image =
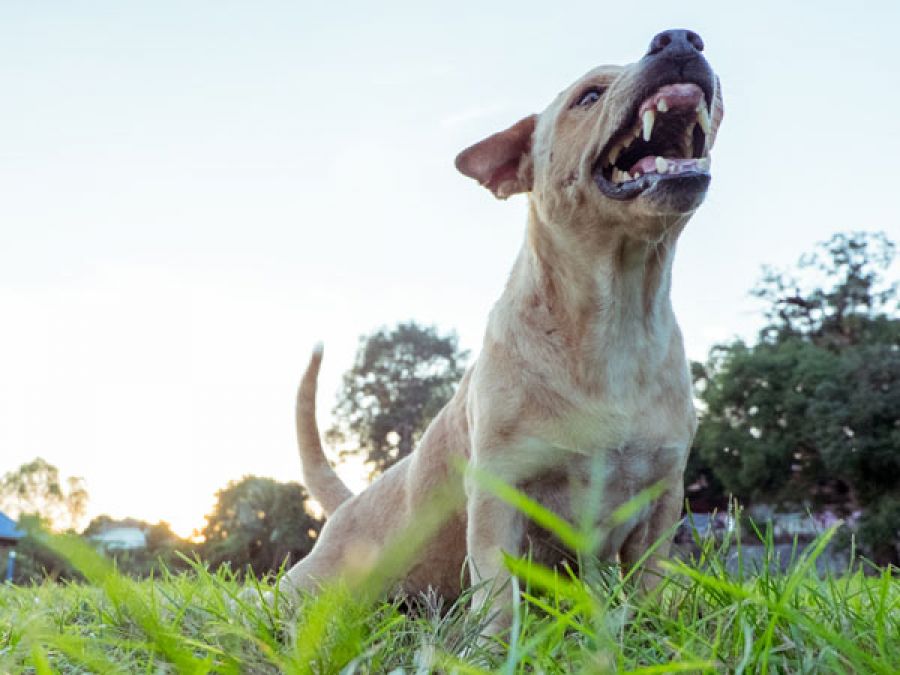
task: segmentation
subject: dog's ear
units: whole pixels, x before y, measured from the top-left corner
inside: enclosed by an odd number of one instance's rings
[[[515,194],[531,191],[533,181],[533,166],[530,152],[537,116],[532,115],[521,120],[506,130],[494,134],[461,152],[456,158],[455,163],[457,169],[466,176],[473,178],[493,192],[496,197],[503,199]]]

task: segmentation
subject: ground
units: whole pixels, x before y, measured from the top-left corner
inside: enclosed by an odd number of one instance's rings
[[[643,595],[617,570],[587,561],[581,578],[509,561],[520,578],[512,637],[503,643],[487,644],[478,637],[485,618],[469,612],[465,598],[448,608],[432,597],[389,602],[347,587],[332,587],[299,607],[280,601],[273,610],[239,596],[241,589],[257,585],[240,582],[227,571],[211,573],[198,563],[186,574],[136,582],[118,575],[109,565],[72,541],[57,544],[92,582],[28,587],[0,586],[0,672],[380,673],[485,672],[593,673],[730,672],[763,673],[896,673],[900,668],[900,589],[895,570],[877,570],[862,563],[842,576],[817,575],[815,559],[827,542],[827,534],[784,572],[774,563],[760,570],[726,569],[725,560],[737,544],[733,541],[704,540],[699,560],[671,563],[663,581],[651,595]]]

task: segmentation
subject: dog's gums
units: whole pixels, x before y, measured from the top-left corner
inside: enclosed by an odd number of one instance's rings
[[[702,88],[698,84],[685,82],[664,85],[640,103],[629,123],[615,134],[601,153],[592,173],[598,188],[609,197],[621,199],[634,198],[660,181],[675,177],[683,178],[695,178],[702,183],[708,182],[710,165],[708,140],[711,129],[709,106]]]

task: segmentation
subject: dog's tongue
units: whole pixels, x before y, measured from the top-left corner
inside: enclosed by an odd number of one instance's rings
[[[630,168],[629,173],[633,174],[638,173],[642,175],[650,173],[679,173],[697,168],[697,158],[659,158],[655,156],[645,156],[639,160]]]

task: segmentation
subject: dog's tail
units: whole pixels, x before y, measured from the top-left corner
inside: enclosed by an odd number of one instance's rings
[[[323,345],[319,343],[315,346],[306,370],[302,377],[298,390],[296,406],[296,424],[299,452],[301,460],[302,480],[312,497],[320,503],[327,516],[331,515],[342,503],[352,496],[352,492],[341,480],[330,465],[323,451],[315,414],[315,401],[318,375],[323,355]]]

